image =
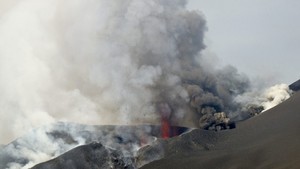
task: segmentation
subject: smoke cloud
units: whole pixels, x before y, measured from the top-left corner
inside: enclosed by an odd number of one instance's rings
[[[217,121],[228,122],[228,118],[239,113],[244,105],[235,98],[249,92],[250,83],[247,77],[237,71],[234,67],[230,66],[219,68],[205,58],[205,45],[203,41],[206,29],[206,22],[201,12],[197,11],[190,11],[185,8],[186,1],[180,0],[149,0],[145,1],[135,0],[110,1],[100,0],[64,0],[48,0],[44,1],[34,0],[13,1],[9,2],[0,0],[0,120],[0,143],[7,143],[20,136],[29,130],[38,126],[59,121],[68,121],[89,124],[128,124],[147,123],[158,124],[162,115],[161,105],[168,109],[168,117],[173,125],[179,125],[206,128]],[[266,94],[267,98],[271,98],[272,104],[289,97],[277,98],[277,93],[270,89],[271,95]],[[270,107],[268,99],[262,105],[266,109]]]
[[[287,84],[278,84],[268,88],[261,90],[263,89],[257,90],[259,89],[253,89],[235,98],[237,102],[242,103],[243,107],[239,115],[241,120],[242,119],[246,119],[248,115],[253,116],[270,109],[286,100],[291,96],[293,92],[289,87]],[[242,114],[246,112],[247,114]]]
[[[117,150],[124,158],[128,158],[129,162],[133,163],[130,158],[134,157],[139,147],[144,144],[148,144],[154,141],[154,136],[157,136],[158,126],[141,125],[137,126],[99,126],[83,125],[72,123],[55,123],[57,124],[44,126],[27,132],[24,136],[5,146],[0,151],[0,168],[17,169],[27,169],[39,163],[47,161],[56,157],[78,146],[88,144],[95,142],[100,142],[105,146],[113,150]]]
[[[190,11],[185,8],[186,1],[180,0],[149,0],[145,1],[137,0],[108,1],[102,0],[47,0],[41,1],[37,0],[9,1],[0,0],[0,143],[5,144],[22,135],[30,130],[39,126],[60,121],[76,122],[86,124],[133,124],[144,123],[159,124],[162,117],[168,119],[172,125],[206,128],[213,127],[219,123],[229,123],[229,118],[238,116],[244,112],[249,112],[248,103],[252,103],[260,111],[268,109],[289,97],[290,93],[286,85],[279,85],[271,88],[258,98],[249,97],[254,93],[250,88],[250,82],[246,76],[240,73],[233,66],[218,67],[206,56],[204,40],[204,34],[207,29],[205,19],[200,11]],[[18,141],[18,147],[8,147],[4,148],[14,157],[26,157],[28,161],[24,163],[12,163],[7,167],[14,168],[29,167],[39,162],[52,158],[73,147],[87,142],[86,138],[79,137],[81,133],[72,134],[75,129],[68,128],[67,132],[71,133],[74,142],[70,144],[54,140],[46,134],[54,130],[48,127],[33,131],[24,139]],[[42,149],[47,146],[47,150]]]
[[[148,1],[129,0],[123,1],[67,1],[49,0],[41,2],[36,0],[10,2],[10,8],[1,14],[0,35],[0,91],[1,142],[6,143],[34,127],[47,123],[58,121],[68,121],[91,124],[150,123],[156,123],[160,116],[157,110],[157,103],[165,103],[171,105],[173,118],[183,118],[187,113],[190,96],[195,98],[193,108],[202,109],[198,105],[199,99],[208,100],[204,106],[211,106],[219,111],[231,104],[231,90],[227,87],[234,87],[236,93],[240,92],[238,87],[241,83],[238,78],[225,76],[236,76],[236,70],[231,68],[219,73],[201,68],[199,54],[205,47],[203,40],[204,33],[206,29],[205,21],[201,13],[185,9],[185,1],[158,0]],[[237,84],[229,83],[228,79],[236,79]],[[223,79],[214,78],[216,73]]]
[[[289,86],[285,84],[277,84],[279,85],[275,85],[267,89],[263,94],[263,99],[262,103],[261,103],[264,108],[264,112],[265,111],[281,103],[286,100],[291,96],[292,92],[289,88]]]

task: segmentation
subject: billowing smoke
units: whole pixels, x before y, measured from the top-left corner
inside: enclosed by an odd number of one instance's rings
[[[228,112],[233,111],[237,108],[233,103],[233,97],[243,92],[247,86],[248,80],[237,72],[235,68],[227,67],[220,70],[201,66],[201,52],[205,47],[203,40],[204,33],[206,29],[205,21],[201,13],[196,11],[189,11],[185,9],[185,1],[163,0],[141,1],[137,0],[115,1],[84,1],[80,0],[72,1],[66,1],[50,0],[41,2],[36,0],[18,1],[1,15],[0,36],[0,69],[1,95],[0,99],[1,115],[1,142],[7,142],[20,135],[29,129],[46,123],[58,121],[69,121],[92,124],[159,123],[160,115],[157,104],[168,104],[172,110],[171,119],[172,123],[184,123],[184,119],[191,118],[194,122],[193,126],[198,126],[198,120],[203,114],[223,111]]]
[[[3,148],[2,152],[0,154],[1,163],[0,166],[3,167],[2,165],[6,163],[9,169],[18,169],[22,168],[26,169],[31,167],[34,165],[48,160],[63,153],[68,150],[78,145],[85,143],[85,139],[75,136],[73,141],[68,144],[62,139],[56,139],[52,136],[48,134],[55,130],[52,126],[49,126],[33,130],[27,133],[27,135],[22,138],[17,140],[13,143]],[[68,132],[73,139],[74,133],[70,130]],[[14,160],[8,160],[2,157],[8,156]]]
[[[152,136],[157,136],[158,126],[142,125],[144,126],[99,126],[83,125],[72,123],[57,123],[53,125],[49,125],[38,128],[26,133],[23,137],[16,139],[16,140],[0,149],[0,168],[19,169],[28,169],[39,163],[47,161],[64,153],[80,145],[88,144],[94,142],[100,142],[105,146],[113,150],[118,150],[120,155],[124,156],[126,158],[133,157],[139,148],[144,144],[148,144],[156,139]],[[128,159],[128,163],[133,163],[134,160]]]
[[[265,111],[281,103],[286,100],[291,96],[292,92],[289,88],[289,86],[285,84],[277,84],[279,85],[275,85],[267,89],[263,94],[263,101],[262,99],[261,105],[263,106],[264,110]]]
[[[251,116],[259,114],[269,109],[270,109],[286,100],[291,96],[293,92],[292,91],[287,84],[278,84],[262,90],[254,89],[236,97],[235,100],[243,105],[242,109],[238,116],[240,116],[239,119],[245,119],[248,117],[246,116]],[[247,114],[242,114],[245,113]]]
[[[112,0],[108,1],[102,0],[47,0],[41,1],[37,0],[9,1],[0,0],[0,117],[0,143],[7,143],[31,129],[40,125],[60,121],[68,121],[89,124],[131,124],[144,123],[159,124],[162,117],[167,117],[169,122],[173,125],[180,125],[207,128],[218,123],[228,123],[229,117],[238,114],[242,109],[242,103],[236,101],[236,97],[242,95],[249,90],[250,84],[248,78],[237,71],[234,67],[230,66],[219,68],[205,59],[203,51],[205,47],[203,41],[206,25],[203,15],[198,11],[190,11],[185,9],[186,1],[180,0],[124,0],[120,1]],[[277,96],[268,96],[274,103],[278,101]],[[262,106],[269,107],[266,101]]]

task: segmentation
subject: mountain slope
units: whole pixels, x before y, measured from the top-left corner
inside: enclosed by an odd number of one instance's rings
[[[120,152],[104,147],[101,143],[92,143],[87,145],[83,145],[75,148],[54,159],[47,162],[42,163],[35,166],[31,169],[88,169],[107,169],[111,168],[118,169],[128,169],[133,168],[131,160],[126,158],[122,156]]]
[[[173,139],[175,140],[164,145],[164,158],[146,165],[141,169],[183,169],[202,168],[235,169],[243,168],[244,169],[251,169],[255,168],[260,169],[282,169],[286,168],[291,169],[298,169],[300,165],[300,92],[297,92],[289,99],[283,103],[253,118],[238,124],[236,129],[218,132],[205,131],[201,130],[195,130],[189,133]],[[193,145],[194,149],[190,149],[182,150],[183,145]]]

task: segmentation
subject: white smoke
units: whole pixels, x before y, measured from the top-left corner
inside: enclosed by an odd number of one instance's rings
[[[287,84],[278,84],[269,88],[262,94],[261,99],[261,104],[264,108],[264,112],[265,111],[269,109],[270,109],[286,100],[291,96],[292,92]]]
[[[48,160],[53,158],[78,145],[86,143],[79,137],[73,137],[76,139],[77,143],[70,144],[66,144],[63,140],[55,140],[46,134],[54,130],[51,126],[46,126],[41,128],[33,130],[27,133],[27,135],[21,139],[16,140],[14,144],[10,144],[3,149],[3,152],[11,157],[16,160],[19,159],[23,160],[24,159],[29,162],[25,162],[25,166],[22,162],[16,162],[18,161],[8,163],[8,169],[26,169],[32,167],[37,164]],[[73,134],[71,130],[68,134]]]
[[[57,124],[44,126],[30,131],[26,135],[3,147],[3,148],[0,152],[0,167],[2,168],[6,166],[9,169],[26,169],[32,167],[37,164],[47,161],[56,157],[75,147],[93,142],[99,142],[105,146],[112,149],[117,150],[125,157],[133,157],[142,144],[148,144],[154,140],[154,136],[151,136],[152,130],[156,130],[157,126],[149,126],[145,125],[141,126],[97,126],[83,125],[71,123],[55,123]]]
[[[24,0],[9,4],[5,12],[1,13],[0,32],[0,114],[1,124],[0,128],[1,136],[0,143],[6,143],[27,131],[42,124],[58,121],[72,121],[91,124],[114,124],[134,122],[147,116],[146,122],[154,122],[157,118],[153,101],[157,94],[151,89],[157,86],[157,82],[163,76],[170,80],[164,84],[174,88],[175,92],[179,92],[179,96],[186,97],[183,87],[178,86],[178,76],[171,72],[173,70],[180,71],[179,54],[176,43],[183,43],[185,35],[191,33],[185,29],[189,26],[201,29],[196,23],[189,23],[189,17],[195,17],[196,21],[201,17],[197,14],[184,10],[185,1],[140,1],[136,0],[116,1],[93,0],[85,1],[80,0],[70,1],[49,0],[45,1],[31,0]],[[189,48],[198,48],[199,44],[192,44]],[[195,49],[183,49],[189,52]],[[191,43],[194,38],[190,38]]]
[[[245,93],[236,97],[236,101],[246,106],[243,107],[244,111],[248,111],[248,113],[251,108],[253,109],[252,114],[253,115],[255,115],[270,109],[281,103],[286,100],[291,96],[293,92],[292,92],[287,84],[277,84],[262,90],[254,89],[251,91]],[[244,110],[247,109],[249,110]]]

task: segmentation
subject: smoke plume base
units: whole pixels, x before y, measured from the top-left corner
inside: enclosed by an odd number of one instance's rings
[[[287,84],[279,84],[272,86],[263,90],[253,90],[245,93],[237,97],[236,96],[236,101],[240,103],[244,106],[240,113],[237,116],[239,120],[244,120],[251,117],[259,114],[272,108],[288,99],[293,93],[293,92],[289,87]]]
[[[22,137],[17,139],[16,140],[0,149],[0,168],[7,168],[11,169],[18,168],[27,168],[37,164],[54,158],[78,146],[89,144],[95,142],[99,142],[109,149],[118,150],[125,157],[134,157],[139,148],[148,144],[161,137],[161,133],[160,126],[150,125],[122,126],[115,126],[111,125],[101,126],[95,126],[70,123],[54,123],[56,124],[46,126],[33,130]],[[187,128],[172,126],[171,130],[176,131],[176,134],[180,134],[188,130]]]

